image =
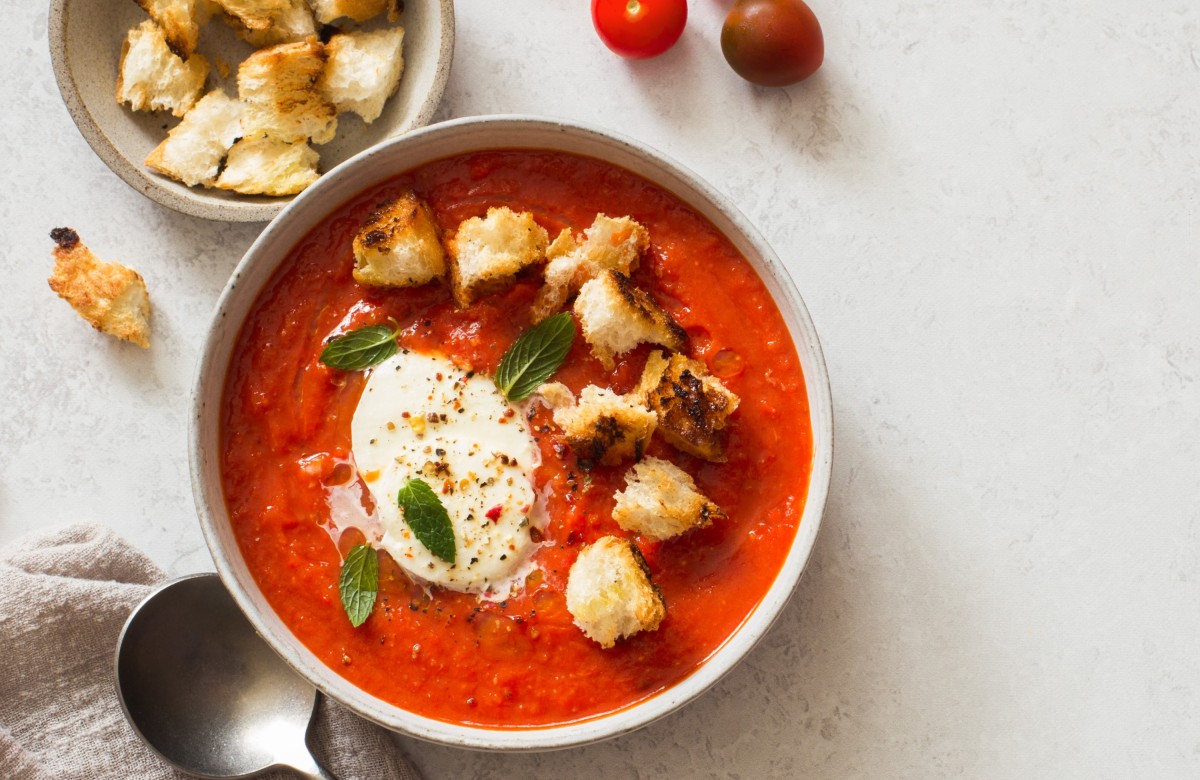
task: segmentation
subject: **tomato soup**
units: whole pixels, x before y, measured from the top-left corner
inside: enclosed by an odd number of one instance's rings
[[[675,196],[626,170],[589,158],[549,151],[497,150],[438,160],[377,186],[339,207],[307,234],[262,291],[241,332],[228,370],[222,412],[222,481],[229,514],[243,557],[268,602],[304,645],[347,680],[385,701],[436,720],[496,728],[523,728],[579,721],[629,706],[681,682],[715,652],[760,602],[781,568],[803,513],[812,461],[812,438],[804,377],[783,318],[751,265],[713,225]],[[329,336],[341,329],[395,321],[405,349],[442,354],[459,365],[491,375],[504,352],[529,325],[529,311],[541,282],[537,272],[463,310],[456,308],[444,281],[412,289],[371,288],[354,282],[352,239],[376,204],[410,189],[425,200],[445,232],[496,205],[531,212],[552,237],[563,227],[582,233],[598,213],[632,217],[647,227],[651,244],[631,279],[654,296],[689,334],[684,352],[703,362],[742,400],[727,429],[726,463],[711,463],[682,454],[655,436],[646,454],[670,460],[693,476],[699,489],[726,512],[729,518],[661,543],[633,536],[666,603],[667,615],[657,630],[639,633],[604,650],[575,627],[563,596],[568,572],[580,549],[604,535],[628,536],[610,516],[628,465],[583,469],[541,403],[527,404],[527,422],[543,457],[533,476],[548,515],[533,560],[537,568],[502,602],[421,585],[381,552],[379,597],[366,623],[353,628],[339,600],[341,556],[365,538],[359,531],[330,532],[329,485],[342,479],[351,450],[350,426],[365,380],[364,373],[333,370],[317,360]],[[636,383],[651,347],[644,345],[620,356],[611,371],[595,360],[579,337],[555,378],[576,392],[589,383],[627,393]]]

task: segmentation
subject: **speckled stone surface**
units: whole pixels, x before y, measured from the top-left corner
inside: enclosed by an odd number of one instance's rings
[[[682,42],[658,60],[631,64],[612,57],[593,36],[585,3],[459,1],[456,61],[438,119],[501,112],[544,114],[607,125],[671,154],[736,199],[788,264],[822,335],[837,413],[837,448],[829,507],[811,565],[779,623],[744,663],[697,703],[635,734],[590,748],[538,755],[483,755],[399,740],[430,778],[1192,778],[1200,771],[1200,118],[1200,6],[1180,0],[944,3],[896,0],[860,5],[813,0],[827,39],[827,65],[809,83],[783,90],[751,88],[726,68],[717,44],[725,3],[694,2]],[[31,529],[81,518],[107,521],[175,574],[212,567],[192,511],[186,464],[186,424],[193,369],[207,317],[228,274],[259,228],[182,217],[145,199],[113,175],[86,145],[59,99],[50,67],[44,6],[8,8],[9,43],[0,50],[5,187],[0,200],[7,299],[0,309],[0,543]],[[104,258],[128,262],[145,275],[155,306],[153,347],[147,352],[96,335],[47,289],[51,227],[70,224]]]

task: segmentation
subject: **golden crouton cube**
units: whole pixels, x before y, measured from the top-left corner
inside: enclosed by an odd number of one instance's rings
[[[360,23],[387,11],[389,20],[395,22],[399,17],[399,11],[396,0],[313,0],[312,4],[317,18],[323,24],[329,24],[340,17],[348,17]]]
[[[198,42],[199,30],[199,15],[203,12],[197,6],[207,0],[138,0],[138,3],[163,32],[165,40],[171,51],[184,60],[188,59],[193,53]]]
[[[578,292],[581,286],[606,270],[615,270],[627,275],[636,268],[649,243],[649,236],[645,227],[628,216],[614,219],[599,213],[589,228],[585,230],[582,241],[576,239],[569,230],[564,229],[547,250],[548,263],[544,274],[545,282],[533,306],[531,319],[536,323],[558,311],[572,295]]]
[[[317,86],[325,65],[326,55],[324,46],[314,36],[301,42],[281,44],[256,51],[240,64],[237,77],[239,96],[244,106],[242,124],[247,136],[264,134],[285,142],[304,141],[311,138],[313,143],[326,143],[334,137],[337,125],[336,108],[323,95]]]
[[[666,605],[658,588],[653,584],[646,562],[637,547],[630,541],[606,535],[583,549],[570,569],[566,591],[566,605],[576,624],[586,636],[606,649],[611,647],[618,641],[642,631],[656,631],[666,614]]]
[[[370,32],[352,32],[333,35],[326,45],[328,61],[320,86],[323,93],[341,112],[355,112],[368,124],[379,117],[387,100],[398,88],[404,64],[402,53],[404,29],[400,26]]]
[[[122,45],[116,89],[117,103],[128,103],[134,111],[150,111],[167,110],[176,116],[182,116],[190,110],[199,99],[210,70],[210,64],[204,56],[196,53],[184,60],[171,50],[161,28],[150,19],[128,32]]]
[[[577,404],[567,388],[558,382],[541,386],[538,392],[552,409],[554,422],[563,430],[567,443],[585,468],[595,464],[614,465],[626,460],[640,458],[654,431],[657,421],[656,415],[641,403],[639,399],[620,395],[606,388],[590,385],[584,388]]]
[[[729,417],[739,404],[739,398],[727,389],[719,379],[710,375],[703,363],[675,353],[669,359],[657,350],[650,354],[638,385],[631,394],[640,399],[658,415],[660,435],[679,450],[713,462],[725,462],[723,432]]]
[[[621,528],[657,540],[663,540],[683,533],[694,528],[706,527],[715,519],[725,519],[725,513],[700,492],[689,474],[668,461],[652,457],[647,457],[626,471],[626,489],[613,494],[616,502],[612,515]]]
[[[290,0],[212,0],[215,4],[249,30],[264,31],[271,28],[276,19],[288,11],[290,4]]]
[[[465,308],[482,296],[493,293],[511,284],[520,271],[543,260],[549,240],[547,232],[534,221],[532,214],[525,212],[517,213],[506,207],[488,208],[486,218],[475,217],[463,221],[446,244],[450,265],[452,293],[459,306]]]
[[[211,186],[215,182],[222,162],[230,149],[242,134],[240,122],[242,104],[227,96],[221,89],[215,89],[199,101],[145,160],[146,166],[191,186],[200,185]]]
[[[438,227],[427,204],[410,191],[393,200],[379,205],[352,241],[355,258],[354,279],[366,285],[407,287],[422,285],[443,275],[446,270],[445,255],[439,239]]]
[[[232,1],[224,6],[228,12],[224,18],[238,35],[257,49],[284,43],[300,42],[317,34],[317,26],[311,9],[305,0],[284,0],[281,6],[273,0],[266,6],[250,4],[243,8],[244,14],[236,13]],[[266,20],[266,26],[260,26]]]
[[[49,286],[96,329],[144,348],[149,348],[149,328],[150,304],[144,280],[136,271],[119,264],[99,261],[80,240],[72,228],[56,228],[49,234],[56,243],[53,253],[55,265],[49,280]]]
[[[574,305],[574,311],[580,322],[585,339],[591,347],[593,355],[608,369],[615,367],[614,356],[627,352],[641,343],[656,343],[674,350],[682,349],[687,334],[663,308],[646,292],[637,287],[624,274],[609,270],[584,284]]]
[[[215,183],[216,187],[244,194],[258,194],[274,196],[293,195],[303,190],[319,178],[317,167],[319,155],[303,141],[284,142],[265,134],[240,139],[229,151],[224,168]]]

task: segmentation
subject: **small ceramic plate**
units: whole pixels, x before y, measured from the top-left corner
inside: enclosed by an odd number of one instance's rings
[[[216,220],[246,222],[270,220],[291,200],[287,197],[247,196],[215,189],[191,188],[148,169],[143,161],[178,121],[167,112],[135,112],[115,101],[116,81],[122,43],[127,33],[148,17],[134,0],[52,0],[49,19],[50,48],[56,79],[67,108],[89,145],[116,174],[138,191],[161,204],[189,215]],[[320,154],[320,170],[327,171],[370,146],[427,124],[438,106],[449,74],[454,45],[454,0],[406,0],[399,23],[405,28],[404,51],[405,66],[398,92],[389,99],[381,116],[368,126],[356,114],[339,114],[337,137],[330,143],[314,147]],[[199,49],[215,64],[208,86],[223,85],[228,94],[236,95],[236,67],[254,48],[237,38],[219,17],[202,26]],[[218,73],[217,61],[227,63],[233,72],[223,80]]]

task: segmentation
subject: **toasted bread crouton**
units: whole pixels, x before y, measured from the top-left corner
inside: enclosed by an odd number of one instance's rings
[[[240,37],[258,49],[284,43],[300,42],[317,34],[317,26],[311,9],[305,0],[286,0],[280,9],[271,13],[265,17],[270,23],[265,27],[252,27],[240,18],[231,13],[226,15],[225,19]],[[260,21],[264,17],[260,15],[255,17],[255,21]],[[266,10],[260,7],[259,11]]]
[[[711,376],[703,363],[675,353],[669,359],[657,350],[650,354],[638,385],[631,394],[644,402],[647,407],[657,412],[659,419],[659,433],[671,444],[682,451],[713,462],[725,462],[723,433],[729,417],[739,404],[739,398],[727,389],[718,378]]]
[[[613,494],[616,502],[612,515],[621,528],[657,540],[664,540],[694,528],[706,527],[715,519],[725,519],[725,513],[700,492],[689,474],[668,461],[652,457],[647,457],[626,471],[626,489]]]
[[[137,0],[139,4],[162,31],[170,50],[182,59],[187,60],[194,52],[199,38],[199,24],[207,20],[198,17],[207,17],[207,9],[203,7],[205,0]]]
[[[618,641],[642,631],[656,631],[666,614],[666,605],[659,590],[652,583],[646,562],[637,547],[628,540],[606,535],[582,550],[570,570],[566,590],[566,605],[576,624],[586,636],[606,649],[611,647]]]
[[[445,255],[439,239],[439,230],[427,204],[410,191],[391,201],[378,205],[353,240],[355,267],[353,274],[356,281],[366,285],[404,287],[419,286],[443,275],[446,270]]]
[[[404,64],[402,53],[404,29],[399,26],[372,32],[356,32],[333,35],[326,45],[328,61],[320,86],[325,97],[336,106],[339,112],[355,112],[368,124],[380,116],[386,101],[398,88]]]
[[[258,50],[240,64],[237,77],[240,98],[244,105],[242,124],[246,136],[266,134],[280,141],[290,142],[311,139],[313,143],[326,143],[334,137],[337,125],[336,108],[323,97],[317,86],[325,65],[326,53],[323,45],[313,36],[301,42],[282,44]]]
[[[646,292],[637,287],[624,275],[616,271],[607,271],[583,285],[574,305],[574,311],[580,322],[585,339],[591,347],[593,355],[607,368],[612,369],[615,365],[614,357],[632,349],[641,343],[656,343],[674,350],[682,349],[687,334],[664,309]]]
[[[128,32],[123,43],[116,86],[117,103],[128,103],[134,111],[168,110],[176,116],[182,116],[193,107],[200,97],[210,69],[209,61],[201,54],[194,54],[185,61],[175,54],[168,46],[162,30],[150,19]]]
[[[520,271],[543,260],[549,239],[546,231],[534,221],[532,214],[525,212],[517,213],[506,207],[488,208],[486,218],[475,217],[463,221],[446,244],[450,264],[452,292],[458,305],[465,308],[482,296],[499,290],[511,284]]]
[[[189,186],[203,185],[210,186],[215,182],[223,159],[242,133],[240,122],[242,104],[228,96],[219,88],[207,94],[185,115],[183,119],[150,154],[145,161],[146,165]]]
[[[56,243],[53,253],[55,265],[49,280],[49,286],[96,329],[144,348],[149,348],[149,329],[150,304],[144,280],[136,271],[122,265],[98,260],[80,240],[76,232],[69,228],[56,228],[49,234]]]
[[[269,29],[277,18],[286,12],[290,4],[290,0],[213,0],[219,7],[249,30],[262,31]]]
[[[593,385],[584,388],[577,403],[567,388],[559,383],[550,383],[539,388],[538,392],[552,409],[554,422],[562,429],[568,444],[584,466],[592,464],[614,465],[626,460],[640,458],[654,431],[657,421],[655,413],[646,408],[639,400]]]
[[[396,21],[399,17],[398,11],[395,0],[311,0],[317,19],[323,24],[329,24],[340,17],[348,17],[357,22],[363,22],[387,11],[389,21]]]
[[[627,275],[636,268],[649,243],[649,235],[644,226],[629,217],[613,218],[598,214],[589,228],[585,230],[583,241],[577,241],[568,230],[563,230],[547,250],[548,263],[545,272],[545,282],[534,303],[531,318],[534,322],[539,322],[559,310],[582,285],[607,270],[615,270]]]
[[[215,183],[216,187],[245,194],[259,194],[275,196],[292,195],[302,191],[319,177],[317,166],[319,155],[303,141],[287,143],[265,135],[242,138],[229,151],[224,169]]]

